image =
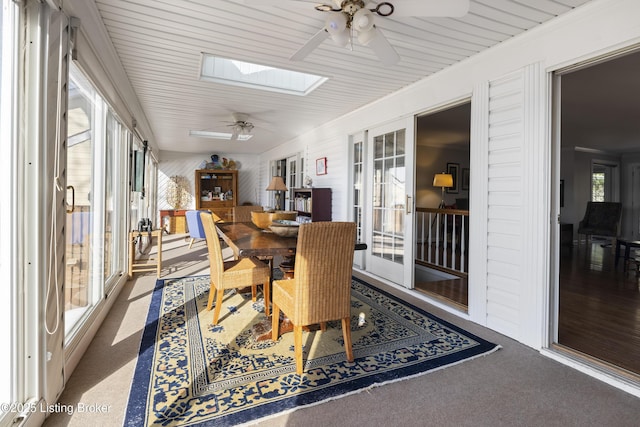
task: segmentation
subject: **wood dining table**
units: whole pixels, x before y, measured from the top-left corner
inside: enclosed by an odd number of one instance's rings
[[[273,256],[291,257],[295,256],[297,241],[297,237],[282,237],[269,230],[260,229],[251,222],[219,222],[215,224],[219,235],[232,250],[235,256],[239,258],[248,257],[267,257],[271,270],[271,277],[273,281]],[[271,322],[267,320],[253,326],[254,339],[261,341],[271,339]],[[280,332],[285,333],[293,330],[293,325],[285,317],[280,323]],[[353,250],[363,250],[367,248],[366,244],[357,242]]]
[[[282,237],[268,230],[260,229],[251,222],[218,222],[216,225],[219,235],[223,240],[232,250],[237,258],[250,257],[267,257],[282,256],[286,257],[295,255],[297,242],[297,237]],[[367,248],[366,244],[358,242],[355,245],[354,250],[363,250]]]
[[[233,251],[235,256],[239,258],[248,257],[262,257],[287,256],[294,255],[297,242],[297,237],[282,237],[268,230],[260,229],[251,222],[218,222],[216,225],[219,235],[223,240]]]

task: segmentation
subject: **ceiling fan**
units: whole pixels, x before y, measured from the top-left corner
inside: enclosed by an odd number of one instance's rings
[[[245,113],[233,113],[232,115],[233,123],[226,125],[231,128],[232,132],[231,140],[237,140],[241,136],[246,136],[250,135],[253,128],[254,128],[254,124],[248,121],[249,119],[249,115]]]
[[[397,52],[375,24],[378,17],[401,16],[428,17],[462,17],[469,11],[469,0],[395,0],[382,2],[365,0],[328,0],[328,3],[316,4],[315,10],[327,13],[324,27],[303,45],[290,59],[294,61],[300,61],[304,59],[326,39],[330,38],[337,44],[343,47],[352,46],[355,39],[362,45],[370,47],[382,62],[387,65],[392,65],[398,62],[400,58]],[[270,5],[280,5],[292,2],[296,0],[244,0],[245,4],[265,6]],[[307,0],[298,0],[299,3]]]
[[[251,131],[255,127],[253,123],[249,121],[249,115],[245,113],[233,113],[231,122],[225,126],[232,128],[230,133],[225,132],[221,132],[201,130],[191,130],[188,135],[197,137],[237,141],[246,141],[252,137]]]

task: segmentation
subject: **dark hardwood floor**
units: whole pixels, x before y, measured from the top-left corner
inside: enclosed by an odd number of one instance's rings
[[[637,272],[639,263],[631,263],[627,271],[624,271],[624,260],[620,259],[616,267],[614,258],[615,246],[607,245],[608,241],[594,241],[589,245],[582,243],[580,247],[565,246],[561,247],[561,258],[559,280],[559,307],[558,344],[574,352],[593,359],[605,366],[637,379],[640,375],[640,276]],[[468,308],[468,288],[466,279],[460,279],[416,282],[415,289],[430,296],[466,312]]]
[[[635,264],[630,265],[628,271],[624,272],[624,260],[620,259],[616,267],[614,256],[615,248],[602,242],[595,241],[589,245],[566,246],[561,249],[560,275],[558,344],[605,362],[635,375],[640,375],[640,281]]]
[[[468,312],[468,280],[465,278],[458,278],[454,279],[446,280],[427,281],[415,282],[415,289],[420,292],[424,293],[447,304],[451,305],[464,312]]]

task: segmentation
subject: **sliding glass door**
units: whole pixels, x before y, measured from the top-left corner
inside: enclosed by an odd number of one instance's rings
[[[92,283],[95,252],[93,248],[94,243],[96,211],[94,207],[95,196],[94,169],[94,158],[97,153],[94,138],[100,133],[96,129],[100,114],[100,104],[96,100],[96,94],[88,83],[76,69],[71,74],[69,92],[67,162],[67,199],[68,203],[67,220],[65,299],[65,323],[67,336],[78,321],[96,301],[96,295]]]
[[[80,71],[72,65],[70,74],[66,165],[67,191],[65,303],[65,337],[67,344],[84,322],[91,310],[118,281],[125,265],[126,253],[125,237],[128,211],[125,207],[128,194],[128,181],[122,179],[127,173],[130,134]]]

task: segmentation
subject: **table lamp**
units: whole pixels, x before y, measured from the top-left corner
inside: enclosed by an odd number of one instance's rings
[[[433,187],[441,187],[442,194],[441,195],[441,201],[438,209],[442,209],[445,207],[444,196],[445,188],[449,188],[453,187],[453,177],[451,174],[447,174],[443,172],[444,173],[435,174],[433,182]]]
[[[280,191],[286,191],[288,190],[281,176],[274,176],[266,189],[268,191],[275,191],[276,210],[280,210]]]

